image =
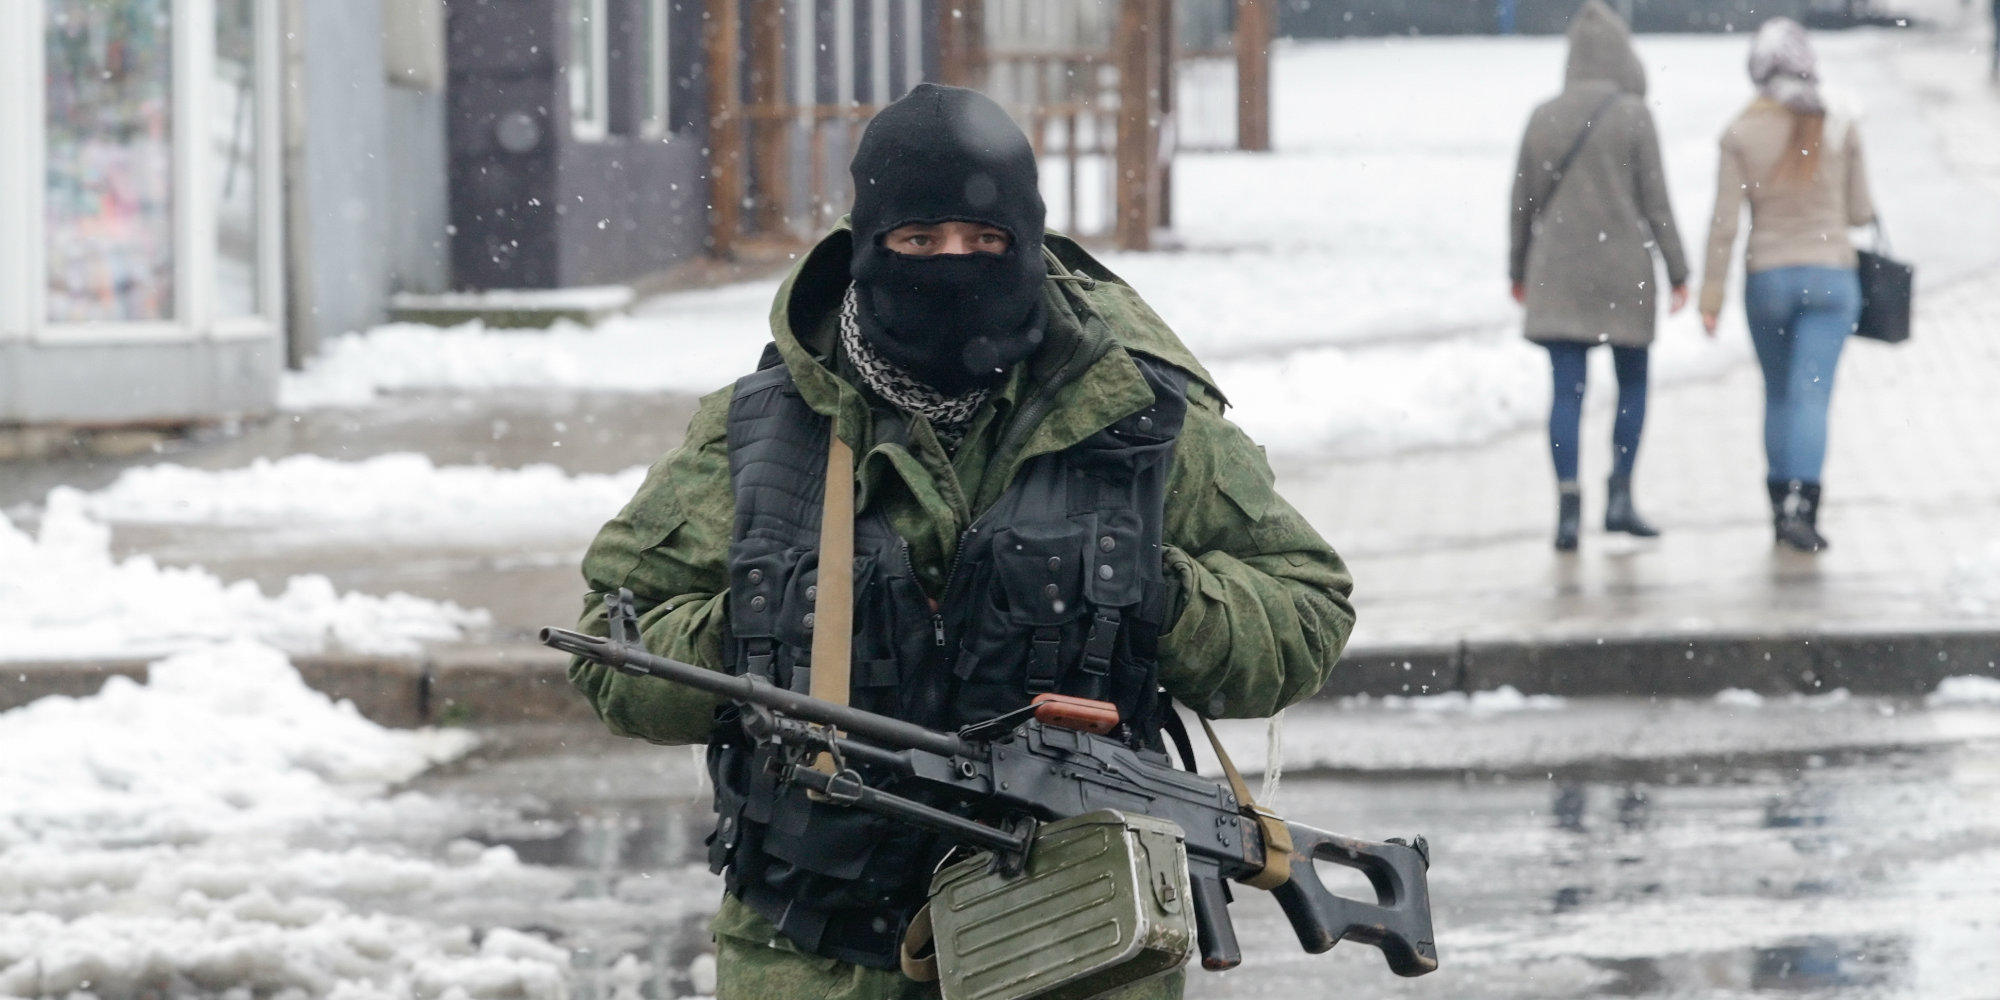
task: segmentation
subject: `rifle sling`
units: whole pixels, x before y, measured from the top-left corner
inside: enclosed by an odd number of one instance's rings
[[[812,697],[845,706],[850,703],[853,597],[854,517],[854,465],[851,447],[829,427],[829,450],[823,506],[813,617],[809,693]],[[831,775],[834,767],[829,755],[822,754],[815,767]]]
[[[1250,886],[1268,891],[1289,881],[1293,846],[1288,828],[1282,819],[1256,803],[1208,719],[1198,716],[1209,739],[1244,815],[1256,821],[1263,839],[1264,853],[1263,869],[1255,875],[1241,881]]]
[[[917,912],[906,929],[898,955],[900,969],[906,977],[917,982],[934,982],[939,979],[939,973],[931,913],[931,904],[927,901]]]

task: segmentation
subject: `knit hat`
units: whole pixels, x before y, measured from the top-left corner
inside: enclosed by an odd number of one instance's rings
[[[1748,64],[1750,76],[1761,94],[1800,114],[1823,114],[1826,108],[1819,93],[1815,56],[1808,39],[1806,29],[1797,22],[1783,17],[1773,17],[1764,22],[1753,38]]]
[[[862,334],[885,359],[948,395],[1002,381],[1008,368],[1032,354],[1042,340],[1045,265],[1041,255],[1046,211],[1038,190],[1036,156],[1026,136],[999,105],[974,90],[923,83],[876,115],[864,131],[851,165],[855,197],[850,216],[855,240],[850,273],[859,293],[858,318]],[[882,245],[885,235],[906,224],[967,221],[1004,230],[1011,239],[1005,253],[919,256],[896,253]]]

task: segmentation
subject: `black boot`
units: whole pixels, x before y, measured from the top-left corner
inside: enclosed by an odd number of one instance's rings
[[[1608,493],[1604,527],[1607,531],[1622,532],[1639,537],[1655,537],[1659,534],[1658,530],[1647,523],[1638,515],[1633,503],[1630,476],[1612,476],[1608,482]]]
[[[1786,492],[1776,505],[1777,514],[1775,528],[1776,542],[1802,552],[1814,553],[1828,548],[1828,541],[1815,530],[1821,490],[1820,484],[1792,481],[1785,484]]]
[[[1767,480],[1767,490],[1772,512],[1774,533],[1784,518],[1786,506],[1786,498],[1789,493],[1789,483],[1784,480]]]
[[[1581,515],[1581,500],[1579,491],[1573,482],[1559,485],[1559,513],[1554,546],[1559,551],[1573,551],[1577,549]]]

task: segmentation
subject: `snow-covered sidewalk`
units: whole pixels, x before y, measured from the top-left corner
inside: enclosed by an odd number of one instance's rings
[[[1276,57],[1276,153],[1184,155],[1176,170],[1179,252],[1107,255],[1207,360],[1236,405],[1232,415],[1273,452],[1284,487],[1360,570],[1363,641],[1766,624],[1762,608],[1785,605],[1787,623],[1957,609],[1961,622],[1991,604],[2000,533],[1979,509],[1918,551],[1957,556],[1896,561],[1885,551],[1856,580],[1887,599],[1819,607],[1795,575],[1736,575],[1766,597],[1705,610],[1697,580],[1717,557],[1765,550],[1755,536],[1754,367],[1736,309],[1715,341],[1686,314],[1663,321],[1654,361],[1656,397],[1641,468],[1642,501],[1676,533],[1635,565],[1677,564],[1663,579],[1689,600],[1603,600],[1625,584],[1588,558],[1567,570],[1546,568],[1546,463],[1536,439],[1548,395],[1545,357],[1518,336],[1516,309],[1503,293],[1505,201],[1516,141],[1529,109],[1559,86],[1563,40],[1462,38],[1282,44]],[[16,556],[1,564],[0,658],[46,658],[62,647],[152,654],[239,630],[296,651],[362,648],[350,637],[372,631],[391,645],[480,634],[489,603],[532,592],[493,622],[505,632],[563,619],[575,603],[574,558],[660,449],[628,449],[599,422],[594,442],[560,420],[503,468],[430,458],[416,435],[404,455],[268,455],[237,468],[137,467],[101,491],[57,491],[0,538]],[[1868,505],[1898,504],[1897,524],[1935,506],[1921,467],[1899,478],[1874,475],[1920,456],[1963,480],[1981,465],[1951,459],[1951,442],[1991,436],[1985,410],[1969,402],[1920,433],[1889,435],[1947,399],[1927,387],[1927,363],[1954,386],[2000,372],[1974,339],[1948,348],[1943,335],[1982,322],[2000,246],[2000,186],[1989,186],[1999,114],[1963,27],[1938,33],[1865,30],[1817,36],[1828,88],[1862,110],[1875,189],[1903,254],[1921,267],[1919,340],[1898,350],[1857,344],[1842,371],[1827,514],[1837,530]],[[747,370],[762,345],[773,281],[661,296],[593,328],[517,331],[390,326],[336,341],[284,390],[298,418],[370,423],[396,394],[453,395],[467,436],[507,434],[507,420],[482,408],[495,395],[557,397],[590,386],[640,398],[708,392]],[[1684,241],[1697,258],[1711,196],[1715,133],[1747,96],[1741,39],[1721,36],[1641,36]],[[173,570],[117,553],[104,529],[137,539],[177,533]],[[441,583],[443,552],[475,552],[477,573],[496,581],[468,598]],[[1737,532],[1717,554],[1677,542],[1695,525]],[[379,553],[367,572],[316,580],[365,543]],[[88,630],[70,593],[96,590],[119,615],[96,614]],[[1840,568],[1870,548],[1869,534],[1853,534],[1818,566]],[[1599,441],[1607,393],[1597,392],[1587,441]],[[252,571],[278,598],[227,577]],[[397,574],[398,552],[423,573]]]

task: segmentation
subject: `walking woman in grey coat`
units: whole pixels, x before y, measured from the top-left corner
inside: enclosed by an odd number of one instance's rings
[[[1829,112],[1819,92],[1814,56],[1803,27],[1786,18],[1765,21],[1753,40],[1748,69],[1759,95],[1731,122],[1721,139],[1717,197],[1710,227],[1700,301],[1703,324],[1712,337],[1717,327],[1743,204],[1747,199],[1752,217],[1746,252],[1745,305],[1751,338],[1766,382],[1764,436],[1776,544],[1815,553],[1828,545],[1816,527],[1835,365],[1861,311],[1860,287],[1848,228],[1875,221],[1858,132],[1850,119]]]
[[[1667,193],[1656,126],[1644,101],[1645,75],[1624,22],[1601,0],[1586,0],[1571,23],[1565,89],[1533,112],[1523,139],[1512,194],[1510,273],[1514,298],[1525,307],[1524,334],[1548,350],[1554,376],[1549,438],[1558,486],[1557,550],[1577,547],[1581,513],[1577,452],[1588,348],[1601,343],[1611,347],[1619,390],[1604,529],[1647,537],[1658,534],[1634,509],[1630,482],[1645,416],[1648,360],[1657,315],[1655,252],[1665,264],[1674,312],[1685,306],[1687,268]]]

